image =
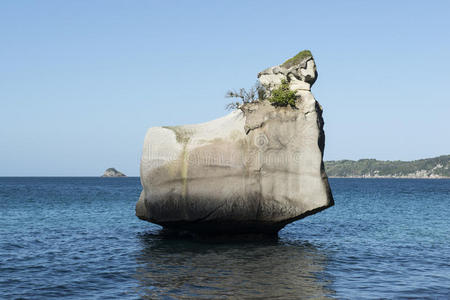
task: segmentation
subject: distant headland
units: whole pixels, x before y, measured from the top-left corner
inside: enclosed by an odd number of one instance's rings
[[[326,174],[330,177],[363,178],[442,178],[450,178],[450,154],[437,157],[410,161],[384,161],[373,159],[362,159],[357,161],[351,160],[327,161],[325,163]]]

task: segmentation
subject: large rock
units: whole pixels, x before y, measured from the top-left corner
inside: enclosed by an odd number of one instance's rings
[[[281,84],[282,79],[289,81],[289,88],[297,93],[296,107],[275,107],[268,100],[246,104],[223,118],[201,124],[150,128],[146,135],[141,162],[141,181],[143,190],[136,206],[136,215],[140,218],[171,229],[215,233],[246,233],[253,232],[276,233],[287,224],[322,210],[334,204],[322,159],[325,140],[323,129],[322,108],[309,90],[317,77],[315,62],[309,52],[303,52],[279,66],[272,67],[258,74],[259,80],[266,89],[268,95]]]

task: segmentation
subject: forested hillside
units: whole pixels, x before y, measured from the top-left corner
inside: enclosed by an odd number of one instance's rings
[[[411,178],[435,178],[450,177],[450,154],[437,157],[412,161],[382,161],[374,159],[363,159],[356,161],[350,160],[328,161],[325,162],[326,171],[329,177],[388,177]]]

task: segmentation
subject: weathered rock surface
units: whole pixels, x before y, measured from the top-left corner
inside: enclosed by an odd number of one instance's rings
[[[101,177],[126,177],[126,175],[118,171],[114,168],[108,168]]]
[[[253,232],[276,233],[287,224],[322,210],[334,204],[322,159],[325,141],[323,129],[322,109],[309,90],[317,77],[315,62],[311,55],[295,60],[299,55],[281,65],[270,68],[258,74],[258,78],[269,94],[285,79],[289,82],[289,88],[297,93],[296,107],[274,107],[268,100],[245,104],[239,109],[222,118],[202,124],[170,127],[155,127],[148,130],[145,140],[141,162],[141,181],[143,190],[136,206],[136,215],[140,218],[163,226],[170,229],[215,233],[248,233]]]

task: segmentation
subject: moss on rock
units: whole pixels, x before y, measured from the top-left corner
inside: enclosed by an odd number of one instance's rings
[[[175,133],[177,142],[181,144],[187,144],[192,134],[191,132],[187,131],[183,128],[180,126],[163,126],[163,128],[171,130]]]
[[[300,64],[302,60],[309,57],[313,57],[311,52],[308,50],[303,50],[293,57],[285,61],[280,67],[289,68],[297,64]]]

